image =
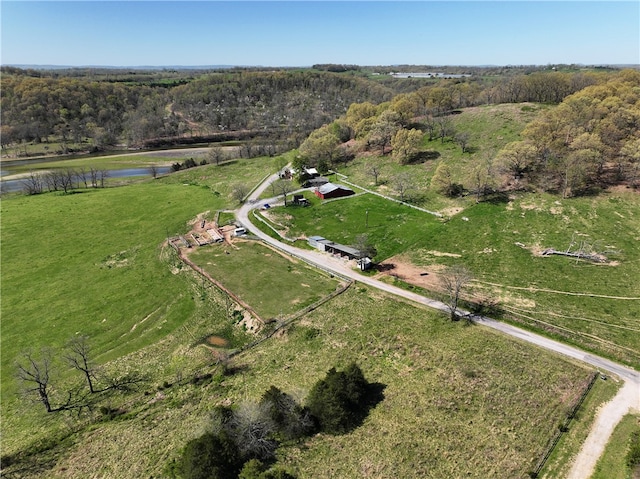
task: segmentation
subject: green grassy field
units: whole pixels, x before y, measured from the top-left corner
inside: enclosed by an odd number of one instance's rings
[[[234,247],[219,245],[212,245],[198,249],[189,255],[190,259],[210,274],[252,307],[264,320],[279,317],[285,317],[321,299],[335,290],[338,285],[337,281],[321,274],[305,264],[281,255],[277,251],[252,241],[234,241]],[[252,274],[252,270],[260,274]]]
[[[120,419],[87,424],[66,428],[66,439],[33,459],[43,469],[32,477],[79,478],[94,474],[109,477],[158,477],[187,440],[207,430],[208,413],[216,404],[258,399],[271,384],[300,398],[332,366],[342,367],[356,360],[369,380],[384,385],[384,397],[361,427],[343,436],[317,435],[301,443],[282,446],[277,457],[301,478],[322,477],[356,478],[361,477],[525,477],[542,455],[550,438],[589,379],[590,371],[558,357],[483,328],[450,322],[444,315],[397,301],[371,289],[355,286],[294,324],[285,332],[236,357],[231,363],[240,373],[197,386],[187,382],[156,390],[163,377],[173,384],[180,366],[185,377],[195,371],[207,372],[214,368],[204,349],[189,340],[207,330],[206,321],[194,317],[159,342],[113,362],[112,367],[126,369],[142,362],[155,373],[144,394],[112,399],[111,404],[128,412]]]
[[[636,471],[631,471],[626,464],[626,458],[629,448],[629,443],[632,433],[640,431],[640,416],[636,414],[629,414],[624,417],[614,430],[612,437],[605,450],[604,454],[598,462],[594,474],[591,479],[635,479],[640,472],[640,467],[636,467]]]
[[[229,172],[249,182],[258,183],[262,174],[258,160],[250,167],[230,169],[209,166],[124,188],[91,189],[68,195],[47,194],[30,197],[16,197],[2,202],[2,376],[11,378],[13,362],[20,351],[29,348],[37,349],[45,345],[58,346],[77,333],[100,337],[96,351],[102,360],[110,359],[156,341],[173,329],[193,312],[192,299],[183,281],[161,259],[161,245],[167,236],[188,231],[188,224],[198,213],[228,208],[234,204],[229,195]],[[14,387],[12,381],[2,381],[2,397],[11,397]]]
[[[551,331],[575,343],[636,366],[640,365],[640,284],[638,278],[640,251],[635,247],[640,234],[640,202],[634,193],[618,193],[592,198],[558,199],[549,195],[522,195],[506,203],[483,203],[470,206],[446,222],[428,214],[372,195],[365,195],[322,204],[315,202],[311,208],[277,208],[268,213],[274,221],[286,227],[289,237],[319,235],[344,244],[352,244],[356,235],[366,233],[378,250],[377,262],[399,255],[419,267],[431,267],[461,263],[471,269],[477,279],[472,285],[475,293],[499,299],[506,312],[526,324],[544,330],[552,326]],[[616,252],[610,254],[611,264],[599,265],[557,256],[543,257],[534,253],[552,247],[563,251],[572,240],[584,240]]]

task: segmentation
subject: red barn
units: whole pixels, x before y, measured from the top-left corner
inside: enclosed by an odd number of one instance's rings
[[[355,194],[355,192],[349,188],[342,185],[330,183],[326,183],[315,190],[315,195],[322,199],[327,199],[343,197],[349,196]]]

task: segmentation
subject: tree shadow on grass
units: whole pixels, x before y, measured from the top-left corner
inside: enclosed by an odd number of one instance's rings
[[[375,269],[379,272],[385,272],[390,271],[396,268],[396,265],[392,263],[386,263],[382,264],[377,264],[375,265]]]
[[[369,383],[366,388],[365,394],[360,405],[361,407],[354,415],[355,420],[351,427],[347,428],[344,433],[350,432],[361,426],[366,418],[368,417],[370,411],[385,399],[384,392],[387,386],[384,383],[375,383]]]
[[[221,162],[215,166],[221,167],[224,167],[237,164],[238,162],[238,160],[226,160],[228,161]]]
[[[369,383],[366,390],[367,397],[366,404],[365,402],[366,413],[368,416],[369,411],[385,399],[384,392],[387,386],[386,384],[376,382],[374,383]]]
[[[484,197],[483,201],[490,204],[495,205],[507,204],[509,201],[509,196],[507,192],[501,191],[503,192],[495,192],[488,194]]]
[[[437,159],[441,156],[440,152],[434,150],[425,151],[419,152],[412,156],[406,164],[418,164]]]

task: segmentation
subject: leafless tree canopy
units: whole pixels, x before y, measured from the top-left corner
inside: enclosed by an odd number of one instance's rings
[[[440,276],[440,283],[447,296],[447,303],[451,316],[451,320],[456,320],[457,316],[458,306],[461,294],[464,288],[470,283],[473,278],[472,273],[465,267],[461,265],[453,265],[442,272]]]
[[[274,181],[274,188],[277,192],[283,196],[284,204],[287,207],[287,202],[286,197],[292,190],[292,186],[291,181],[282,179]]]
[[[52,412],[56,409],[51,406],[51,399],[50,378],[52,362],[52,353],[48,350],[43,350],[39,357],[30,351],[23,354],[23,358],[16,364],[17,376],[22,383],[24,393],[30,396],[35,395],[37,401],[42,402],[47,412]]]
[[[404,202],[407,198],[409,194],[415,187],[412,176],[408,173],[404,172],[396,175],[393,179],[393,187],[400,197],[400,200]]]
[[[244,184],[235,184],[232,188],[231,197],[239,203],[242,203],[249,191],[249,188]]]
[[[65,356],[65,360],[75,369],[83,373],[87,382],[87,384],[91,393],[97,392],[94,387],[95,373],[90,361],[90,347],[87,336],[79,336],[71,339],[67,344],[67,353]]]
[[[273,438],[276,428],[274,421],[271,418],[268,404],[245,401],[238,406],[227,420],[225,425],[225,429],[236,444],[244,457],[258,458],[263,460],[272,458],[277,447],[277,443]]]

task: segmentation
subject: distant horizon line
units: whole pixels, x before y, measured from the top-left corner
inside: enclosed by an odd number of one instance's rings
[[[434,67],[441,68],[454,67],[458,68],[463,67],[478,68],[501,67],[550,67],[561,65],[587,67],[624,67],[639,68],[640,64],[635,64],[595,63],[591,64],[579,63],[561,63],[529,64],[525,63],[517,64],[454,64],[440,65],[418,64],[394,64],[362,65],[350,63],[316,63],[312,65],[243,65],[239,64],[233,65],[227,64],[213,65],[89,65],[39,64],[21,64],[11,63],[6,64],[2,63],[0,67],[11,67],[24,69],[26,68],[40,70],[69,69],[85,69],[89,68],[100,69],[124,69],[147,70],[177,69],[184,70],[221,69],[244,68],[311,68],[315,65],[344,65],[367,68],[380,67]]]

